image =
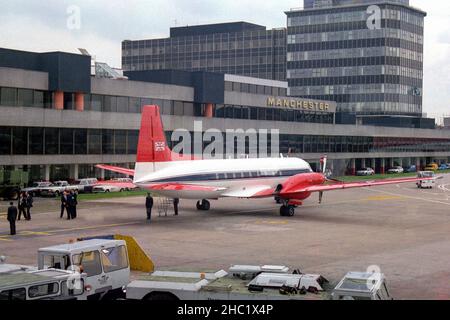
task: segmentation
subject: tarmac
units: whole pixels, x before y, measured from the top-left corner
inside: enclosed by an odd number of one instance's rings
[[[169,208],[167,216],[157,200],[154,208],[152,221],[147,223],[143,197],[123,198],[82,202],[78,210],[78,220],[59,219],[59,204],[58,200],[36,199],[32,221],[21,221],[17,223],[18,235],[11,238],[6,217],[0,215],[0,255],[7,255],[7,262],[35,266],[37,249],[43,247],[65,243],[80,237],[120,234],[133,236],[150,256],[158,268],[182,270],[198,269],[211,270],[227,269],[231,264],[272,265],[286,265],[306,273],[320,274],[332,281],[338,281],[349,271],[379,270],[385,274],[391,294],[396,299],[450,299],[450,176],[445,176],[434,190],[419,190],[413,183],[400,185],[329,192],[325,194],[322,205],[318,205],[318,195],[314,195],[296,210],[296,216],[289,218],[279,216],[279,207],[273,199],[257,200],[225,199],[211,202],[211,212],[202,212],[195,210],[195,201],[180,200],[180,216],[173,216],[173,208]],[[7,205],[5,201],[0,206],[1,213]]]

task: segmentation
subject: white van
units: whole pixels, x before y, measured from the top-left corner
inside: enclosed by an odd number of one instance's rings
[[[425,188],[431,189],[435,187],[436,183],[436,174],[432,171],[422,171],[418,173],[418,178],[435,178],[431,180],[424,180],[417,182],[417,187],[420,189],[427,189]]]

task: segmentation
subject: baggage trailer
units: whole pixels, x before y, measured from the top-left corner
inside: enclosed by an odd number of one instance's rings
[[[169,271],[158,271],[130,283],[126,289],[126,298],[132,300],[278,300],[358,300],[362,299],[377,300],[390,299],[383,274],[356,273],[348,273],[334,290],[327,280],[320,275],[312,274],[303,274],[297,270],[289,274],[289,268],[282,266],[237,266],[230,267],[228,272],[221,270],[215,273],[208,273]],[[354,283],[356,275],[359,286],[354,286],[350,289],[344,286]]]

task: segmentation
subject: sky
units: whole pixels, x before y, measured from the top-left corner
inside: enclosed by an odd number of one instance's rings
[[[168,37],[170,27],[236,21],[246,21],[267,26],[269,28],[286,27],[286,10],[303,6],[302,0],[188,0],[95,0],[46,0],[42,1],[32,0],[0,0],[0,47],[40,52],[55,51],[78,52],[77,48],[85,48],[99,61],[106,62],[114,67],[121,67],[121,40],[146,39]],[[450,0],[410,0],[412,5],[428,12],[425,24],[424,83],[424,111],[430,116],[450,115]]]

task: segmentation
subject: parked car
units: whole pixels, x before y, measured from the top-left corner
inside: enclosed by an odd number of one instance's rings
[[[40,195],[42,188],[46,188],[51,186],[52,184],[51,182],[47,182],[41,181],[43,182],[34,182],[30,187],[22,189],[21,191],[26,192],[27,192],[33,196],[33,197],[40,196]]]
[[[439,167],[436,163],[431,163],[433,164],[428,164],[425,169],[424,171],[436,171],[440,168]]]
[[[95,178],[88,178],[86,179],[82,179],[75,181],[74,185],[76,185],[79,192],[82,193],[91,193],[93,192],[93,188],[98,184],[98,180]]]
[[[414,165],[410,166],[410,167],[405,169],[404,171],[408,173],[412,173],[417,172],[417,167]]]
[[[357,176],[370,176],[375,175],[375,171],[371,168],[364,168],[362,169],[357,171]]]
[[[438,169],[438,170],[443,171],[444,170],[448,170],[449,168],[450,167],[446,164],[441,164],[439,168]]]
[[[122,192],[126,190],[118,185],[109,184],[111,185],[109,185],[97,185],[93,187],[92,192],[95,193],[103,193],[118,192]]]
[[[54,184],[49,187],[43,188],[41,190],[41,196],[46,197],[58,197],[66,190],[78,190],[78,186],[71,185],[66,181],[56,181]]]
[[[112,180],[112,181],[122,183],[133,183],[133,179],[129,178],[115,178],[113,179]]]
[[[112,192],[120,192],[133,190],[137,188],[137,187],[133,182],[133,180],[129,178],[116,178],[109,181],[105,181],[99,182],[92,188],[93,193]]]
[[[388,174],[399,174],[404,173],[404,169],[400,166],[395,167],[391,168],[388,170]]]

